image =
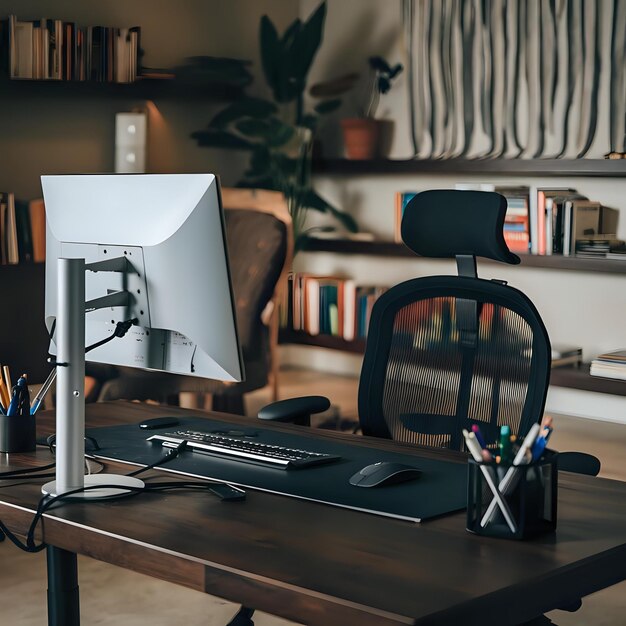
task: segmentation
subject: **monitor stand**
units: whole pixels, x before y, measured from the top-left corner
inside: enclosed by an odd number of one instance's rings
[[[132,477],[113,474],[84,475],[84,462],[85,408],[84,395],[85,356],[84,350],[85,336],[85,259],[69,259],[59,258],[58,264],[57,321],[56,327],[57,339],[56,365],[57,369],[56,426],[56,480],[45,484],[42,488],[44,495],[59,496],[77,490],[75,494],[67,495],[81,499],[95,499],[132,494],[145,486],[142,480]]]

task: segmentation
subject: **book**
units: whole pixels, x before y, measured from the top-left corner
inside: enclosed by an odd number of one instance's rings
[[[621,380],[626,380],[626,364],[593,360],[591,364],[590,369],[590,375]]]
[[[32,258],[33,262],[45,262],[46,256],[46,224],[45,211],[43,199],[37,199],[30,202],[28,208],[32,242]]]
[[[26,21],[18,21],[15,16],[10,16],[10,39],[11,43],[10,54],[10,78],[22,78],[33,79],[33,23]]]
[[[33,256],[32,234],[30,220],[28,202],[15,200],[15,212],[16,234],[18,250],[18,262],[33,262]]]
[[[626,349],[621,349],[614,351],[605,353],[598,355],[596,360],[611,361],[620,363],[624,363],[626,366]]]
[[[600,220],[600,212],[601,206],[599,202],[583,200],[574,200],[572,206],[571,245],[575,251],[576,241],[582,239],[590,239],[590,236],[599,234]]]
[[[3,263],[12,264],[17,264],[19,261],[19,255],[16,218],[14,194],[10,193],[0,193],[0,214],[1,218],[0,229],[0,245],[2,248],[2,259]]]
[[[394,200],[394,206],[395,210],[394,217],[394,242],[398,243],[402,243],[401,230],[401,224],[404,211],[408,203],[416,196],[418,192],[396,192]]]
[[[530,241],[529,210],[529,187],[525,186],[499,186],[494,189],[506,198],[507,202],[507,208],[503,230],[504,238],[508,247],[512,252],[525,253],[529,253]]]

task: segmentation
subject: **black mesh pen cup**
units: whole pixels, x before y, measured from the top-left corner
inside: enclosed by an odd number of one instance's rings
[[[0,452],[16,453],[21,452],[30,452],[36,450],[36,428],[35,415],[16,415],[12,416],[0,415]]]
[[[469,459],[468,489],[467,530],[473,533],[488,536],[516,539],[524,539],[555,530],[557,521],[557,491],[558,487],[557,454],[547,449],[540,459],[529,464],[516,466],[507,464],[485,463],[477,463],[473,459]]]

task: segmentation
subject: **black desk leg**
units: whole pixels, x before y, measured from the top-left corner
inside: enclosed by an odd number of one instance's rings
[[[51,546],[47,546],[48,600],[48,626],[80,626],[80,613],[77,562],[77,557],[75,553]]]

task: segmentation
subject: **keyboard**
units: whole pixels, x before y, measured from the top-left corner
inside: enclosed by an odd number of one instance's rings
[[[195,452],[213,455],[238,460],[258,462],[270,466],[283,469],[298,469],[333,462],[342,458],[336,455],[315,452],[299,449],[261,443],[245,438],[192,430],[178,430],[148,437],[146,441],[159,442],[165,447],[173,447],[187,440],[187,446]]]

